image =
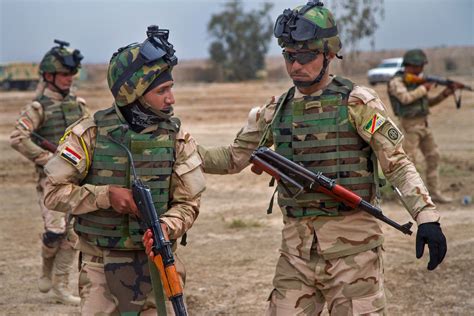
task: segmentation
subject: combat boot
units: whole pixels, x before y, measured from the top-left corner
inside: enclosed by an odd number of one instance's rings
[[[433,202],[443,204],[449,203],[453,201],[453,199],[447,196],[436,190],[437,191],[434,191],[430,192],[430,195],[433,201]]]
[[[69,276],[72,271],[73,265],[76,255],[75,250],[71,248],[70,244],[66,241],[64,241],[58,251],[55,257],[53,275],[53,292],[55,295],[58,302],[65,304],[76,305],[80,305],[80,298],[71,294],[68,288]]]
[[[54,261],[56,252],[59,251],[57,247],[50,248],[43,244],[42,247],[42,273],[38,281],[38,287],[40,292],[45,293],[49,292],[52,287],[52,272],[54,265]]]
[[[53,292],[55,296],[56,301],[63,304],[70,305],[79,305],[81,300],[80,301],[80,297],[76,296],[69,292],[68,287],[69,274],[64,274],[60,275],[54,275],[53,282]]]

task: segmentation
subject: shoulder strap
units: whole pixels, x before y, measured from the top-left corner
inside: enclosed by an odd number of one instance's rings
[[[295,87],[293,86],[285,93],[279,97],[275,111],[271,122],[265,126],[265,129],[259,143],[258,148],[262,146],[267,142],[269,135],[270,132],[271,134],[271,126],[273,126],[274,122],[285,103],[289,100],[293,98],[295,90]]]

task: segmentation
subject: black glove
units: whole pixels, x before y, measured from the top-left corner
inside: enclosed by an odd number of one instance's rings
[[[416,256],[418,259],[422,257],[424,252],[425,244],[428,244],[430,259],[427,268],[429,270],[434,270],[443,260],[447,251],[447,244],[446,239],[442,231],[439,223],[435,222],[430,222],[428,223],[421,224],[418,228],[416,239]]]

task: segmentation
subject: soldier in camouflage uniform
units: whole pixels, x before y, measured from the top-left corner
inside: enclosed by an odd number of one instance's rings
[[[418,75],[422,74],[424,66],[427,62],[427,58],[424,52],[420,49],[414,49],[406,52],[403,58],[404,71],[397,72],[388,84],[388,92],[395,115],[399,116],[405,133],[404,149],[405,149],[412,162],[416,164],[417,149],[421,149],[426,161],[426,178],[427,186],[433,201],[441,203],[447,203],[452,201],[452,199],[442,194],[440,189],[439,178],[439,166],[440,156],[437,144],[435,142],[433,133],[429,127],[428,120],[429,108],[438,104],[454,92],[451,87],[447,87],[440,93],[436,97],[428,96],[428,92],[432,87],[434,83],[426,82],[422,84],[412,83],[408,83],[404,80],[405,74],[409,74]],[[458,87],[454,84],[453,88]]]
[[[251,152],[260,145],[274,146],[277,152],[313,171],[320,171],[360,195],[366,200],[377,204],[378,193],[377,163],[381,167],[387,179],[401,191],[410,213],[418,225],[416,255],[419,259],[423,254],[424,246],[428,244],[430,252],[429,270],[435,269],[443,259],[447,250],[446,241],[439,224],[440,217],[422,180],[402,148],[403,134],[389,117],[381,100],[373,90],[356,84],[345,78],[328,75],[327,67],[342,47],[333,15],[320,3],[310,2],[293,10],[286,9],[276,22],[274,32],[282,49],[288,74],[295,84],[277,100],[273,98],[264,106],[250,111],[247,125],[240,132],[230,147],[199,148],[205,172],[222,174],[239,172],[248,165]],[[269,298],[268,315],[318,315],[326,304],[331,315],[384,314],[386,310],[382,253],[383,233],[378,220],[364,212],[350,209],[332,198],[316,193],[304,193],[295,198],[289,197],[284,189],[278,184],[278,202],[283,214],[282,244],[273,282],[274,288]]]
[[[80,301],[79,297],[71,295],[68,290],[68,279],[73,267],[73,263],[76,253],[72,247],[70,239],[74,236],[67,224],[67,218],[64,213],[55,212],[45,206],[43,202],[44,196],[44,189],[46,178],[43,167],[53,156],[51,152],[39,146],[32,131],[52,143],[58,143],[68,126],[87,114],[85,100],[70,93],[70,89],[75,75],[78,71],[82,57],[79,51],[67,48],[68,43],[60,41],[54,41],[60,44],[46,53],[39,66],[41,78],[35,99],[23,109],[20,116],[10,137],[11,146],[27,158],[35,163],[36,171],[38,175],[37,191],[44,224],[44,232],[42,236],[42,274],[39,280],[38,285],[40,291],[46,293],[52,288],[57,300],[62,303],[78,305]]]
[[[162,290],[152,291],[148,262],[141,240],[143,231],[137,216],[138,211],[130,190],[131,175],[130,162],[124,149],[112,142],[110,136],[129,148],[133,155],[138,176],[149,186],[163,229],[172,241],[181,238],[193,224],[198,215],[201,193],[205,187],[200,158],[193,138],[180,128],[180,120],[172,115],[174,102],[172,68],[177,62],[173,47],[168,41],[168,31],[153,26],[148,29],[149,38],[141,44],[131,44],[118,50],[111,58],[107,76],[109,87],[115,99],[113,106],[79,122],[68,129],[56,155],[45,167],[47,177],[45,204],[54,209],[63,212],[70,210],[74,218],[74,229],[78,236],[77,248],[81,256],[81,269],[79,279],[79,292],[81,299],[81,310],[83,315],[149,315],[157,313],[157,308],[172,315],[173,311],[169,302],[164,306],[156,306],[155,295],[162,296]],[[178,272],[184,285],[185,274],[183,265],[176,256]]]

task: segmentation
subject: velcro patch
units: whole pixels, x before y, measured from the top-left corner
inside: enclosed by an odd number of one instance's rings
[[[365,130],[371,134],[374,134],[383,124],[386,120],[383,116],[378,113],[375,113],[368,121],[365,125],[364,130]]]
[[[379,132],[394,145],[396,145],[401,142],[403,138],[403,134],[402,133],[397,127],[395,124],[394,125],[390,119],[386,124],[384,124],[382,128]]]
[[[29,121],[25,118],[20,118],[18,122],[23,128],[24,129],[28,131],[31,131],[32,130],[32,126],[30,121]]]
[[[61,152],[60,156],[68,162],[75,166],[77,166],[82,159],[82,157],[75,151],[70,147],[68,147],[66,146]]]

